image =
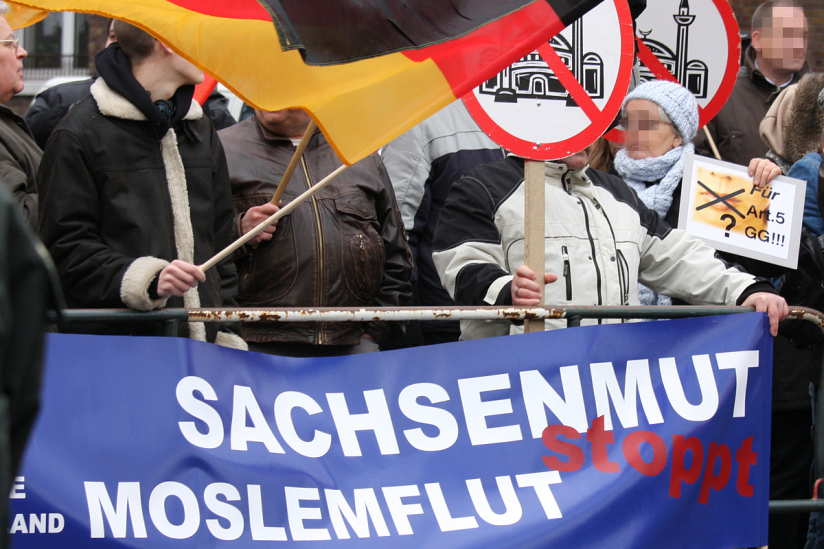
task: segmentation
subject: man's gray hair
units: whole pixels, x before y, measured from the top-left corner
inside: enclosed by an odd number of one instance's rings
[[[0,15],[4,15],[8,13],[9,11],[9,5],[4,2],[0,0]]]

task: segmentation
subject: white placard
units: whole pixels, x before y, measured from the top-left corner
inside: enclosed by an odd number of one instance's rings
[[[806,186],[806,181],[780,176],[762,189],[754,185],[746,167],[694,155],[686,156],[678,227],[699,238],[718,250],[795,269],[797,264]]]

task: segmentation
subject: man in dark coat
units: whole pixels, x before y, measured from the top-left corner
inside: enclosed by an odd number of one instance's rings
[[[760,140],[759,125],[776,98],[787,85],[795,83],[810,70],[806,61],[808,24],[802,6],[793,0],[770,0],[757,7],[752,19],[752,45],[748,47],[731,96],[716,117],[705,125],[717,146],[722,160],[746,166],[754,158],[764,158],[769,148]],[[704,131],[700,131],[693,142],[700,153],[712,156],[711,147]]]
[[[192,308],[233,306],[237,272],[229,259],[205,274],[198,266],[231,242],[233,215],[226,160],[215,130],[193,98],[194,85],[203,79],[201,70],[143,31],[117,20],[114,29],[119,41],[97,55],[96,64],[101,76],[91,88],[92,96],[80,102],[65,118],[46,145],[39,182],[42,197],[40,234],[57,264],[69,307],[152,309],[167,306]],[[239,348],[247,347],[239,336],[211,324],[193,323],[181,327],[181,335]],[[128,326],[124,333],[136,334],[154,333],[145,326]],[[123,333],[114,326],[92,328],[99,333]]]
[[[31,227],[36,229],[37,223],[38,198],[36,185],[38,169],[41,160],[42,152],[35,142],[24,120],[5,105],[13,96],[23,90],[23,59],[27,56],[27,52],[19,43],[6,19],[0,16],[0,179],[13,196],[24,218],[28,220]],[[0,14],[4,14],[8,9],[5,3],[0,2]]]

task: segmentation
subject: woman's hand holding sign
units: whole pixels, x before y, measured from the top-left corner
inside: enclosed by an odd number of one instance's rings
[[[536,275],[529,267],[522,265],[517,270],[512,281],[511,288],[511,296],[514,305],[523,306],[537,306],[542,305],[540,288],[536,280]],[[549,284],[555,282],[558,277],[552,273],[545,273],[545,283]]]
[[[755,185],[761,188],[765,187],[769,183],[777,176],[781,175],[781,169],[774,163],[767,159],[759,158],[755,158],[750,161],[748,168],[748,174],[752,178]]]

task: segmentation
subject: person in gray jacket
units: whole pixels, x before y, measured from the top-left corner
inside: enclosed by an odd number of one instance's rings
[[[34,140],[24,120],[5,105],[13,96],[23,90],[23,60],[28,55],[26,51],[19,43],[5,17],[0,17],[0,178],[15,200],[23,216],[33,229],[37,230],[38,216],[37,178],[42,152]],[[9,8],[4,2],[0,2],[0,14],[5,14]]]
[[[432,243],[440,211],[448,195],[451,185],[472,168],[504,158],[504,151],[485,134],[472,119],[462,101],[458,100],[430,117],[391,142],[384,148],[381,155],[392,183],[402,216],[414,262],[412,277],[416,305],[432,307],[456,305],[441,284],[432,259]],[[460,327],[458,321],[419,321],[416,326],[425,345],[459,340]]]
[[[789,314],[788,305],[767,282],[728,266],[716,256],[713,249],[663,221],[657,213],[647,207],[620,178],[586,167],[587,154],[585,150],[558,162],[545,162],[546,246],[546,278],[545,303],[556,305],[639,305],[638,281],[658,292],[695,304],[752,306],[769,314],[772,334],[777,334],[778,322]],[[539,289],[534,272],[524,265],[524,160],[512,155],[503,160],[474,169],[453,185],[436,229],[433,258],[444,286],[458,304],[470,306],[495,305],[537,306],[541,304]],[[461,339],[469,339],[516,333],[523,328],[508,321],[463,321]],[[547,329],[565,327],[566,320],[546,321]]]

